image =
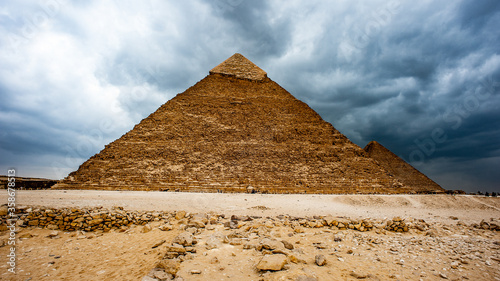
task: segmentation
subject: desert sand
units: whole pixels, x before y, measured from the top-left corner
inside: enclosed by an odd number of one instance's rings
[[[81,191],[47,190],[43,191],[19,191],[16,198],[17,205],[59,208],[67,207],[74,208],[101,207],[108,209],[119,206],[127,210],[171,212],[175,214],[182,210],[188,213],[176,219],[174,215],[167,221],[150,222],[151,231],[144,231],[145,226],[133,226],[125,230],[105,232],[65,232],[31,227],[20,228],[16,247],[17,273],[13,276],[5,262],[0,263],[0,280],[142,280],[165,255],[174,238],[181,234],[191,234],[197,244],[185,246],[191,251],[185,254],[176,274],[178,280],[444,280],[500,280],[500,232],[473,227],[483,221],[498,224],[500,219],[500,199],[463,195],[458,196],[444,195],[284,195],[103,191]],[[327,216],[354,219],[371,219],[375,227],[371,231],[340,230],[334,227],[312,225]],[[398,216],[410,223],[423,219],[427,227],[422,230],[411,228],[409,232],[397,233],[385,230],[384,225],[388,220]],[[266,254],[286,257],[285,265],[278,271],[259,270],[258,266]],[[202,227],[188,227],[195,213],[216,219]],[[232,215],[241,217],[253,215],[253,220],[237,219],[236,227],[228,227]],[[277,241],[282,243],[288,247],[274,249],[272,245]],[[6,257],[9,246],[2,246],[0,256]],[[10,232],[0,232],[0,239],[5,242]],[[7,192],[1,192],[0,202],[7,202]],[[172,227],[163,232],[159,227],[166,224]],[[160,246],[152,248],[163,241]]]
[[[101,206],[107,208],[119,206],[129,210],[160,211],[173,211],[182,210],[193,213],[213,212],[229,215],[250,215],[273,216],[281,215],[302,216],[324,215],[345,216],[353,218],[363,218],[367,217],[381,219],[402,216],[451,222],[449,216],[455,216],[468,223],[491,217],[500,217],[500,198],[466,195],[315,195],[289,194],[253,194],[219,193],[159,192],[131,191],[65,190],[35,190],[31,191],[18,191],[16,202],[21,205],[56,207],[90,207]],[[7,202],[7,195],[4,191],[0,196],[0,202]]]

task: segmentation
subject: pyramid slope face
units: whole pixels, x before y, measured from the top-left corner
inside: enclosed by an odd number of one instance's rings
[[[225,75],[232,76],[243,79],[255,80],[259,81],[264,79],[267,77],[267,73],[260,68],[242,55],[237,53],[232,56],[211,70],[209,74],[216,74],[214,73]]]
[[[436,192],[440,193],[446,191],[436,183],[402,159],[379,143],[372,140],[364,149],[367,153],[367,155],[375,160],[389,172],[404,184],[416,192]]]
[[[306,104],[298,100],[266,76],[260,80],[249,79],[217,72],[217,68],[226,68],[223,63],[201,81],[164,104],[155,112],[143,120],[127,133],[107,146],[80,166],[78,170],[59,182],[54,188],[104,189],[117,190],[160,190],[246,192],[250,190],[261,192],[296,193],[401,193],[410,191],[374,160],[368,157],[363,149],[353,143],[322,118]]]

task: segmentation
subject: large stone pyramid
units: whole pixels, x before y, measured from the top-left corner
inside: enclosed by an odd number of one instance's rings
[[[402,184],[410,188],[413,192],[422,193],[442,193],[446,191],[443,188],[419,171],[392,152],[376,141],[372,141],[363,149],[367,152],[368,156],[374,159],[389,172],[394,176],[400,180]]]
[[[161,106],[158,110],[144,119],[131,130],[85,162],[74,172],[57,184],[54,188],[102,189],[115,190],[169,190],[222,192],[337,193],[404,193],[412,190],[365,153],[363,149],[353,143],[322,118],[306,104],[298,100],[279,85],[268,78],[266,73],[240,54],[236,54],[211,70],[208,76]]]

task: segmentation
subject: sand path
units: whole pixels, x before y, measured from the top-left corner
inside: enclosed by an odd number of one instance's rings
[[[196,213],[209,212],[215,212],[224,214],[274,216],[282,214],[296,216],[329,215],[356,218],[370,217],[376,219],[390,218],[394,216],[403,216],[436,221],[451,222],[450,216],[456,217],[465,222],[477,222],[484,218],[500,218],[500,198],[465,195],[315,195],[292,194],[288,195],[274,194],[232,194],[210,193],[160,192],[128,191],[66,190],[23,190],[17,192],[16,199],[17,204],[53,207],[88,207],[101,206],[108,208],[115,206],[121,206],[129,210],[167,211],[183,210]],[[7,194],[4,190],[0,195],[0,202],[7,202]]]

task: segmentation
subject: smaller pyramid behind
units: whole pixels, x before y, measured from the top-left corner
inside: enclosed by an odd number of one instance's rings
[[[445,190],[440,186],[405,161],[376,141],[372,141],[363,149],[367,152],[368,156],[375,160],[384,168],[406,186],[415,192],[420,193],[443,193]]]

